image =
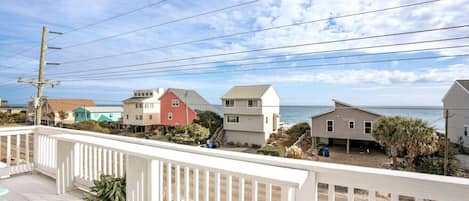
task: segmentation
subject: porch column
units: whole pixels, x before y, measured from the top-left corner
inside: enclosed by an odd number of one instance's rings
[[[75,173],[74,168],[75,170],[75,143],[63,141],[57,141],[57,169],[56,180],[57,194],[64,194],[69,190],[73,188],[73,185]]]
[[[127,155],[126,164],[126,201],[160,201],[160,188],[162,188],[159,181],[163,177],[160,173],[160,161],[156,160],[147,159],[135,156]]]
[[[346,147],[347,151],[347,154],[351,153],[350,152],[350,139],[347,139],[347,149]]]

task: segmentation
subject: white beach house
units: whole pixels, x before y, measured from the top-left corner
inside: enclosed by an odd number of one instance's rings
[[[159,99],[164,92],[164,88],[156,88],[158,89],[136,90],[133,91],[133,96],[123,101],[124,105],[124,111],[122,117],[124,126],[137,132],[144,132],[151,129],[153,126],[161,124],[160,117],[160,101]]]
[[[469,80],[456,80],[442,99],[445,111],[448,110],[448,136],[451,142],[457,144],[462,145],[465,151],[469,153],[469,138],[468,134],[469,120]]]
[[[271,85],[255,85],[251,86],[236,86],[232,88],[221,98],[223,107],[224,119],[224,127],[226,139],[227,142],[242,143],[261,145],[265,144],[271,134],[276,132],[279,126],[279,107],[280,101],[279,97],[274,89]]]

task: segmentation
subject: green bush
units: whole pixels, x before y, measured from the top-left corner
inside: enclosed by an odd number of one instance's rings
[[[185,127],[177,126],[172,128],[167,131],[166,136],[168,139],[170,141],[178,143],[186,144],[201,143],[205,143],[209,136],[209,129],[195,123]]]
[[[438,150],[432,154],[418,156],[415,161],[416,171],[424,173],[433,174],[444,175],[444,161],[445,141],[442,139],[438,141]],[[452,176],[456,176],[462,172],[459,162],[455,156],[458,152],[456,147],[450,145],[448,148],[448,175]]]
[[[305,133],[307,133],[305,132],[311,128],[307,122],[300,122],[302,123],[297,123],[287,130],[287,134],[288,134],[294,138],[296,139],[298,138]]]
[[[108,128],[104,128],[100,126],[99,122],[92,120],[87,120],[89,121],[84,121],[77,123],[76,123],[71,126],[73,129],[82,130],[92,131],[96,132],[105,133],[110,133],[110,131]]]
[[[205,111],[197,114],[198,118],[194,120],[194,123],[200,124],[202,126],[209,129],[210,133],[210,134],[214,134],[217,128],[221,127],[223,125],[223,121],[222,117],[218,114],[214,112],[210,111]]]
[[[90,189],[90,193],[87,193],[84,200],[89,201],[126,201],[126,185],[125,178],[114,177],[110,175],[101,175],[99,180],[93,180],[94,185]]]
[[[279,156],[281,157],[285,156],[285,147],[274,147],[270,145],[267,145],[259,149],[257,149],[257,153],[259,154],[275,156]]]

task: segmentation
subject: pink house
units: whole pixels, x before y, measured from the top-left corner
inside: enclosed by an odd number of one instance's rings
[[[197,117],[197,112],[210,111],[217,112],[217,110],[194,90],[190,90],[169,88],[160,98],[161,110],[160,117],[162,125],[171,126],[181,126],[190,125]]]

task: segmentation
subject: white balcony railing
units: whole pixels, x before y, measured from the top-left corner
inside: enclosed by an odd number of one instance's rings
[[[326,200],[333,201],[342,198],[349,200],[379,200],[385,198],[392,201],[405,200],[403,196],[416,200],[462,201],[469,200],[469,179],[424,174],[310,161],[281,158],[217,150],[212,150],[182,145],[90,132],[40,126],[32,127],[0,128],[0,155],[7,167],[2,169],[12,175],[36,170],[56,179],[58,193],[64,193],[73,188],[88,189],[92,181],[102,174],[109,174],[117,176],[125,176],[127,181],[127,200],[133,201],[162,200],[227,200],[251,200],[256,201],[289,200],[307,201]]]

